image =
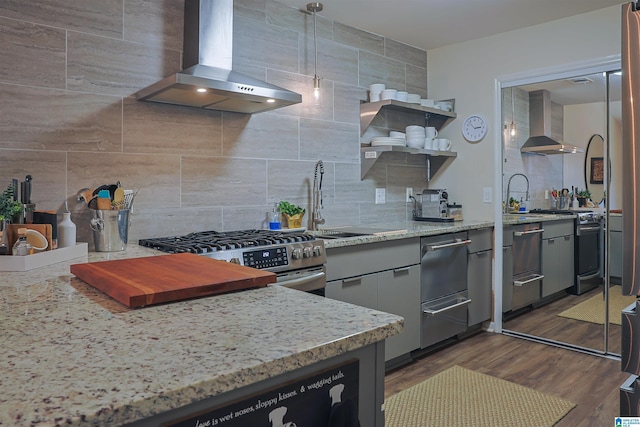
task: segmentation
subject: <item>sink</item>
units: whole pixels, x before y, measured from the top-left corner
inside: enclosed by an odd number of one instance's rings
[[[372,235],[368,233],[360,233],[343,231],[327,229],[322,230],[313,233],[324,239],[334,239],[354,237],[369,235]]]
[[[406,233],[408,230],[390,229],[367,227],[351,226],[353,227],[342,227],[330,229],[324,229],[313,231],[313,234],[324,239],[334,239],[354,237],[365,236],[399,233]]]

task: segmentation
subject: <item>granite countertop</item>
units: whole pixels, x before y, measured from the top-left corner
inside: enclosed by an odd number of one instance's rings
[[[125,252],[91,253],[85,257],[22,273],[2,273],[0,284],[0,314],[2,351],[0,365],[3,375],[0,387],[0,425],[15,426],[90,425],[118,425],[140,419],[275,376],[382,340],[402,331],[401,317],[278,286],[271,286],[228,294],[136,309],[129,309],[68,273],[72,263],[163,254],[157,251],[130,244]]]

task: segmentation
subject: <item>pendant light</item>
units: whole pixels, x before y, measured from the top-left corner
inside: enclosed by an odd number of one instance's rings
[[[509,129],[510,136],[513,142],[515,142],[517,134],[516,127],[514,119],[515,119],[515,102],[513,86],[511,88],[512,111],[512,120]]]
[[[314,103],[318,106],[320,99],[320,78],[317,73],[317,47],[316,26],[317,22],[316,17],[316,12],[322,11],[323,7],[322,3],[316,2],[306,4],[307,11],[312,12],[314,20],[314,50],[315,54],[314,67],[313,90],[314,98]]]

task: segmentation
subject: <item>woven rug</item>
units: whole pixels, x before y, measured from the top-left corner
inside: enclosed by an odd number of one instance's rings
[[[602,292],[598,292],[597,294],[582,302],[558,314],[558,316],[593,323],[604,325],[604,302]],[[621,293],[621,286],[616,285],[609,288],[609,321],[613,324],[621,325],[621,311],[626,307],[634,302],[636,298],[633,296],[623,296]]]
[[[532,427],[553,426],[577,405],[572,403],[511,382],[463,368],[459,366],[454,366],[410,388],[389,397],[385,402],[385,426],[390,427],[472,426],[477,427],[503,427],[525,426]]]

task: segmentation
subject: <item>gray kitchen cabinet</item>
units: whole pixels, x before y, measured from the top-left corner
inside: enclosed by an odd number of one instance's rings
[[[544,277],[542,280],[542,297],[544,298],[561,291],[574,285],[574,229],[574,220],[553,221],[543,222],[543,228],[541,252],[542,257],[541,270]]]
[[[416,305],[420,298],[420,288],[415,284],[419,282],[420,269],[418,265],[415,265],[378,273],[378,310],[403,316],[405,320],[403,333],[389,337],[386,341],[385,360],[389,360],[407,353],[419,347],[420,323],[420,310]]]
[[[472,326],[491,319],[492,299],[492,229],[488,228],[479,230],[471,230],[468,232],[471,242],[468,246],[469,253],[468,257],[467,284],[468,296],[471,302],[468,306],[468,326]]]
[[[327,276],[326,297],[398,315],[404,318],[404,332],[387,339],[385,346],[385,360],[389,360],[408,353],[420,347],[420,262],[419,237],[335,248],[327,248],[327,259],[326,270]]]
[[[378,305],[378,278],[377,274],[368,274],[332,281],[328,281],[326,285],[325,294],[326,297],[334,299],[369,308],[377,309]]]
[[[613,216],[609,215],[609,229],[610,233],[609,250],[609,275],[614,283],[621,283],[622,271],[622,253],[623,249],[622,224],[623,221],[622,216]]]

